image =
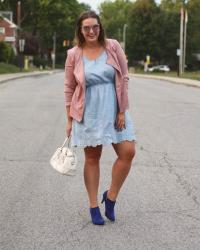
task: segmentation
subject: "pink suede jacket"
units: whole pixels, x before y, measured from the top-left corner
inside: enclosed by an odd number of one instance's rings
[[[76,46],[69,50],[68,49],[68,53],[65,65],[65,83],[64,87],[65,99],[65,105],[70,107],[70,116],[74,119],[80,122],[83,117],[85,102],[85,93],[86,89],[84,71],[84,67],[82,57],[82,48]],[[128,71],[126,58],[124,53],[120,45],[116,40],[110,39],[106,39],[106,45],[105,49],[108,57],[106,63],[112,66],[115,70],[115,85],[118,104],[118,108],[119,112],[124,112],[128,107],[128,91],[127,93],[128,87]]]

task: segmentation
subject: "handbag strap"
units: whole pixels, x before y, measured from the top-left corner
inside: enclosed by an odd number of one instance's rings
[[[67,146],[69,149],[70,139],[71,141],[71,136],[68,137],[67,136],[63,143],[60,149],[61,149],[61,151],[67,142]]]

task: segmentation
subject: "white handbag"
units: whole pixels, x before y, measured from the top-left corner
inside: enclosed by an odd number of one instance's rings
[[[60,173],[66,175],[75,175],[76,171],[77,163],[77,157],[75,151],[72,147],[69,146],[71,137],[67,137],[64,142],[62,146],[58,148],[57,149],[51,158],[50,161],[51,166]],[[65,146],[66,143],[66,148]]]

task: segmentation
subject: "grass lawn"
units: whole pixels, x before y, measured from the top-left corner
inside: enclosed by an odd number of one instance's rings
[[[9,73],[15,73],[20,72],[20,69],[16,66],[14,65],[1,62],[0,63],[0,74]]]
[[[4,63],[2,62],[0,62],[0,74],[4,74],[17,73],[21,72],[19,68],[19,67],[16,66],[16,65]],[[29,72],[32,70],[28,69],[30,70],[24,70],[23,68],[22,72]]]
[[[43,71],[41,70],[43,69],[40,69],[35,66],[31,68],[27,69],[29,70],[22,69],[22,71],[20,71],[19,67],[15,65],[11,64],[7,64],[7,63],[0,62],[0,74],[6,74],[17,73],[21,72],[23,73],[37,71]],[[64,65],[56,64],[56,69],[62,69],[62,70],[64,69]],[[52,70],[51,67],[47,67],[47,65],[43,70],[48,70]]]
[[[152,72],[144,73],[144,71],[142,70],[135,70],[135,73],[149,75],[165,76],[168,77],[178,77],[177,72],[173,71],[164,73],[160,72]],[[200,82],[200,71],[188,72],[187,71],[179,78],[186,78],[195,80],[199,80]]]

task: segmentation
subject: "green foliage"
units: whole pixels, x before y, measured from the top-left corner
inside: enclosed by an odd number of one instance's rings
[[[129,26],[127,37],[127,45],[129,53],[129,60],[145,60],[146,55],[150,55],[151,57],[155,57],[160,55],[160,46],[158,37],[161,30],[159,25],[160,21],[158,17],[160,17],[160,11],[159,9],[153,0],[140,0],[135,2],[129,10],[128,17],[129,17],[128,28]]]
[[[184,0],[162,0],[160,6],[160,8],[166,11],[173,12],[180,12],[180,9],[182,5],[183,1]]]
[[[127,23],[127,17],[128,9],[130,8],[131,4],[129,1],[123,0],[116,0],[115,2],[111,2],[109,1],[103,2],[100,6],[100,14],[104,28],[105,28],[106,34],[109,38],[110,37],[114,38],[120,41],[122,41],[122,37],[123,29],[124,24]]]
[[[117,39],[118,41],[122,42],[123,25],[128,24],[126,35],[126,53],[128,57],[129,64],[131,65],[135,62],[141,61],[146,59],[146,55],[151,55],[151,62],[166,64],[169,64],[173,68],[177,67],[178,63],[178,59],[176,52],[179,47],[180,25],[180,9],[183,3],[183,0],[161,0],[160,5],[156,4],[155,0],[137,0],[133,1],[117,0],[113,2],[107,1],[101,4],[100,13],[108,37]],[[200,33],[199,29],[200,25],[200,0],[189,0],[187,6],[189,18],[188,25],[186,64],[194,64],[194,53],[200,53]]]
[[[178,58],[176,55],[176,51],[179,46],[180,22],[180,8],[183,4],[183,0],[161,0],[161,4],[156,4],[155,0],[118,0],[112,1],[106,0],[100,6],[100,13],[107,37],[116,39],[122,43],[123,37],[123,30],[124,24],[128,24],[126,35],[126,52],[130,66],[136,61],[145,60],[147,54],[151,55],[151,62],[167,64],[174,68],[178,63]],[[46,54],[51,52],[53,45],[53,35],[56,31],[57,45],[57,63],[62,64],[64,60],[66,47],[63,47],[63,40],[71,40],[71,47],[74,36],[74,29],[77,18],[82,11],[90,9],[88,5],[78,3],[78,0],[26,0],[28,1],[21,1],[22,14],[21,23],[22,30],[26,32],[26,39],[25,54]],[[188,12],[187,46],[186,55],[186,65],[194,65],[195,60],[194,53],[200,53],[200,0],[188,0],[187,6]],[[0,1],[0,10],[12,10],[14,14],[14,20],[16,23],[16,9],[17,1],[9,0]]]
[[[190,0],[188,4],[188,40],[187,38],[188,50],[190,51],[190,55],[193,51],[193,53],[200,53],[200,1],[198,0]]]
[[[197,68],[199,67],[197,62],[194,56],[195,53],[200,53],[200,14],[199,16],[200,10],[200,1],[198,0],[189,0],[187,4],[184,5],[184,8],[187,9],[188,13],[187,37],[186,45],[186,64],[188,65],[188,69]],[[175,45],[176,43],[178,49],[179,48],[180,18],[180,9],[183,5],[183,1],[181,0],[162,0],[160,7],[164,11],[165,15],[166,16],[171,17],[169,21],[165,22],[165,27],[172,27],[171,31],[172,31],[170,36],[165,39],[166,40],[165,44],[170,44],[170,47],[175,49]],[[167,51],[173,51],[167,47]],[[167,54],[165,58],[169,57],[170,52],[167,57]]]
[[[33,64],[37,67],[39,68],[41,65],[43,68],[44,69],[47,65],[48,64],[47,60],[44,59],[40,57],[36,56],[35,56],[33,60]]]
[[[74,38],[74,33],[75,23],[77,18],[81,12],[90,8],[88,5],[81,3],[81,4],[76,0],[59,0],[55,1],[51,0],[29,0],[25,1],[21,1],[21,27],[24,33],[26,31],[31,36],[39,42],[39,47],[38,51],[44,50],[52,50],[53,45],[53,41],[52,37],[56,31],[57,46],[57,50],[64,53],[65,49],[63,47],[63,40],[67,39],[72,41]],[[17,5],[17,1],[9,0],[3,1],[5,2],[0,2],[0,10],[9,10],[13,11],[14,17],[14,22],[17,23],[16,13]],[[32,52],[37,53],[36,44],[34,49],[28,48],[27,49],[29,55]],[[29,45],[29,42],[25,45]]]
[[[1,41],[0,44],[0,62],[6,62],[8,63],[12,61],[14,57],[14,53],[13,49],[8,43]]]
[[[176,51],[178,40],[178,33],[174,31],[179,28],[178,19],[178,15],[173,13],[169,13],[163,10],[156,4],[154,0],[138,0],[132,4],[131,8],[129,8],[128,17],[127,47],[128,56],[129,60],[129,64],[133,64],[134,61],[145,61],[147,55],[150,55],[152,62],[172,64],[176,64],[177,57],[176,56]]]
[[[0,63],[0,74],[7,73],[16,73],[20,71],[18,67],[14,65],[9,64],[1,62]]]

